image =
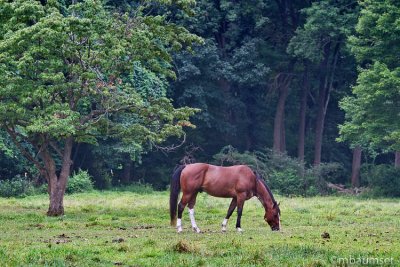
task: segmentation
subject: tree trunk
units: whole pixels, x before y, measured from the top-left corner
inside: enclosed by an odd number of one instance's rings
[[[223,117],[223,120],[229,124],[230,125],[235,125],[234,118],[231,107],[232,90],[230,82],[224,78],[222,78],[218,80],[218,85],[222,93],[223,97],[223,102],[220,107],[220,111]],[[224,131],[223,136],[227,143],[232,144],[234,143],[236,138],[232,138],[233,134],[228,131]]]
[[[298,159],[302,162],[304,162],[305,140],[305,131],[306,119],[307,105],[307,101],[309,90],[308,69],[308,65],[309,64],[305,63],[305,69],[303,78],[302,95],[300,107],[298,137]]]
[[[124,163],[123,169],[122,180],[122,184],[126,185],[130,183],[131,179],[132,169],[133,166],[131,158],[130,158],[128,154]]]
[[[322,139],[323,135],[324,115],[324,111],[326,96],[328,64],[329,58],[330,42],[324,47],[324,59],[320,65],[320,73],[318,103],[318,108],[316,122],[315,138],[314,149],[314,165],[319,165],[321,162]]]
[[[325,87],[319,90],[318,108],[316,122],[315,138],[314,153],[314,165],[318,165],[321,163],[322,147],[323,134],[325,117],[324,107],[326,103],[326,99],[327,91]]]
[[[352,188],[353,187],[359,187],[360,185],[360,176],[361,158],[362,151],[361,147],[358,146],[353,149],[352,172],[351,177]]]
[[[279,94],[279,97],[275,115],[274,122],[273,148],[274,153],[284,153],[286,149],[285,138],[285,124],[284,126],[285,118],[285,103],[288,96],[290,83],[291,82],[291,78],[290,74],[286,74],[280,73],[275,77],[274,86],[274,90],[277,90]]]
[[[50,188],[49,198],[50,202],[48,212],[47,210],[47,215],[50,216],[59,216],[64,215],[64,209],[63,202],[64,194],[65,190],[61,188],[57,180],[57,177],[53,177],[55,178],[52,178],[53,182],[51,187]]]
[[[400,168],[400,151],[396,151],[395,154],[395,168]]]
[[[64,149],[62,153],[62,163],[61,170],[59,176],[57,176],[57,171],[55,162],[53,157],[49,150],[48,146],[44,146],[42,149],[41,154],[45,167],[45,176],[47,180],[48,184],[48,190],[50,203],[49,204],[49,208],[47,214],[49,216],[60,216],[64,214],[63,200],[69,175],[70,175],[72,162],[71,158],[73,143],[73,138],[67,138],[64,145]]]
[[[334,76],[338,58],[340,45],[339,40],[336,44],[334,51],[330,70],[328,70],[328,65],[330,49],[330,43],[327,44],[324,49],[324,59],[321,65],[321,70],[319,90],[318,106],[318,110],[316,122],[315,140],[314,155],[314,165],[319,165],[321,162],[322,142],[323,136],[324,124],[325,118],[330,96],[330,93],[332,89]]]
[[[283,112],[283,116],[281,126],[281,142],[280,146],[281,152],[282,153],[286,152],[286,138],[285,121],[285,112]],[[286,103],[286,100],[285,101]]]
[[[285,133],[284,128],[285,108],[285,104],[288,93],[288,88],[285,87],[280,90],[279,94],[279,98],[276,111],[274,122],[274,129],[273,146],[273,150],[274,152],[283,153],[285,148],[284,140],[284,135]]]

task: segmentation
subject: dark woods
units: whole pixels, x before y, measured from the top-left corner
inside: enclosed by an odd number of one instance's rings
[[[372,177],[383,177],[378,173],[399,173],[393,167],[395,160],[396,142],[380,135],[369,128],[362,130],[364,134],[352,134],[347,123],[356,125],[345,106],[354,102],[341,103],[346,96],[352,96],[352,87],[363,82],[358,79],[357,65],[364,67],[374,62],[360,61],[357,56],[363,48],[361,37],[356,28],[362,10],[374,6],[368,1],[361,7],[354,1],[347,0],[299,1],[277,0],[224,1],[220,0],[199,0],[194,7],[175,3],[167,7],[154,1],[141,8],[146,15],[163,15],[167,21],[201,37],[187,49],[182,30],[158,37],[169,48],[152,51],[167,60],[147,68],[152,62],[157,61],[153,54],[144,55],[140,64],[132,66],[133,71],[129,74],[124,70],[122,74],[132,80],[132,86],[146,99],[156,99],[163,96],[170,98],[175,108],[186,106],[201,109],[190,120],[197,128],[185,128],[185,143],[181,145],[176,136],[162,138],[167,141],[158,145],[151,138],[125,143],[119,141],[121,136],[104,126],[98,131],[97,146],[86,142],[74,142],[71,150],[72,170],[88,170],[96,188],[104,189],[136,183],[148,183],[157,189],[165,189],[168,184],[171,171],[177,163],[206,162],[227,165],[246,163],[259,170],[268,179],[272,189],[287,188],[298,188],[280,193],[306,195],[329,192],[322,184],[328,182],[360,186],[381,185],[387,182],[377,180],[371,181]],[[26,173],[28,178],[40,184],[41,175],[17,152],[9,149],[0,155],[2,180]],[[108,9],[135,14],[139,4],[126,0],[107,0]],[[137,118],[111,115],[109,120],[127,125]],[[4,130],[0,138],[12,147],[12,142]],[[129,134],[143,135],[142,129],[134,129]],[[380,139],[386,142],[372,145],[370,140]],[[153,24],[152,32],[156,35],[162,32]],[[161,68],[169,68],[173,74],[156,70]],[[338,143],[339,129],[343,137]],[[26,149],[35,149],[26,144]],[[180,40],[174,44],[174,37]],[[179,125],[186,126],[186,120]]]

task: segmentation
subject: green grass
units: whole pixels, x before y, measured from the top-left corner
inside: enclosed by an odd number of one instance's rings
[[[127,192],[94,192],[66,196],[65,202],[66,216],[59,218],[50,218],[45,216],[48,203],[47,196],[34,196],[21,199],[8,199],[0,198],[0,266],[180,266],[338,266],[337,258],[393,258],[393,266],[400,266],[400,205],[397,199],[380,199],[372,200],[338,197],[288,198],[276,196],[281,202],[282,220],[282,231],[273,233],[263,220],[263,209],[256,198],[245,203],[242,225],[244,232],[240,234],[235,232],[235,212],[228,225],[228,233],[220,233],[220,226],[229,205],[229,200],[213,198],[203,193],[199,195],[196,208],[196,221],[203,233],[197,234],[191,232],[187,209],[183,217],[184,233],[178,234],[169,225],[168,202],[169,197],[167,192],[156,192],[148,194],[139,194]],[[323,232],[329,232],[330,240],[320,237]]]

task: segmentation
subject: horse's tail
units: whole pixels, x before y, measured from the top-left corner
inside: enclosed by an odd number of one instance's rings
[[[185,168],[185,165],[181,165],[177,167],[176,167],[173,173],[171,181],[170,190],[170,210],[171,226],[175,226],[176,222],[177,212],[178,201],[178,197],[180,192],[180,178],[182,170]]]

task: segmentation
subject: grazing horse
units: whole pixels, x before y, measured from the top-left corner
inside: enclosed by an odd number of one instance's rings
[[[177,167],[174,172],[172,177],[170,191],[170,207],[171,225],[176,227],[178,233],[183,231],[181,222],[183,210],[188,204],[189,210],[189,215],[193,230],[199,233],[200,231],[195,221],[194,214],[194,208],[198,192],[204,191],[212,196],[232,199],[225,218],[222,223],[222,231],[225,232],[227,223],[234,210],[237,206],[237,217],[236,228],[238,232],[242,232],[241,225],[241,219],[244,202],[254,196],[258,198],[262,204],[265,210],[265,214],[264,219],[270,226],[273,231],[279,231],[280,227],[280,209],[269,188],[259,174],[253,171],[247,165],[239,165],[228,167],[215,166],[203,163],[196,163]],[[178,206],[178,197],[181,189],[183,194]],[[178,210],[178,219],[176,219],[176,214]]]

